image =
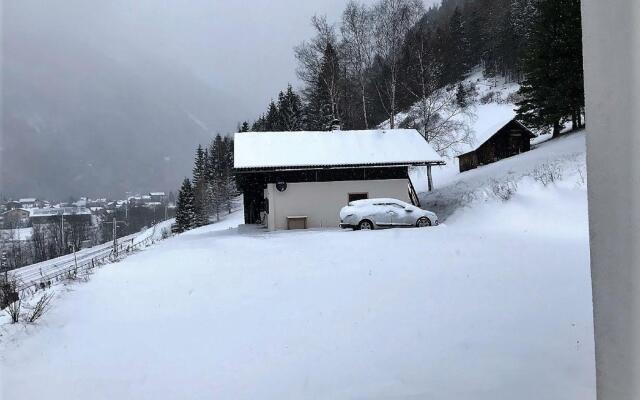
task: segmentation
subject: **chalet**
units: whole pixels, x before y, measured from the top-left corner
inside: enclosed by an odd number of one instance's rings
[[[476,168],[479,166],[492,163],[530,150],[530,140],[537,136],[523,125],[514,119],[513,115],[509,115],[491,126],[484,128],[475,130],[475,145],[467,148],[465,153],[458,156],[459,160],[459,168],[461,172]]]
[[[442,159],[416,130],[406,129],[389,130],[301,132],[250,132],[236,133],[234,143],[234,165],[239,187],[244,196],[245,224],[264,224],[270,230],[324,227],[339,227],[339,210],[350,201],[369,198],[395,198],[418,204],[417,195],[409,178],[408,169],[412,166],[427,166],[428,171],[434,165],[444,165]]]

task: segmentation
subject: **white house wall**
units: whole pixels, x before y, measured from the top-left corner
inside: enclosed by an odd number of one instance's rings
[[[408,179],[402,179],[388,180],[352,181],[320,182],[289,183],[285,192],[278,192],[274,184],[268,184],[265,193],[269,203],[268,228],[272,230],[282,230],[287,229],[287,216],[306,216],[308,228],[335,228],[339,226],[339,210],[347,204],[349,193],[368,193],[368,198],[393,198],[409,202],[408,195]]]

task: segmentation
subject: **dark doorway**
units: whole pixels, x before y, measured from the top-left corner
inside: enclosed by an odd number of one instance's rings
[[[352,202],[353,201],[368,199],[368,193],[349,193],[348,196],[348,203]]]

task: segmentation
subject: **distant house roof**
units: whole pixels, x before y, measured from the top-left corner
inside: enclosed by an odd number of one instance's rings
[[[29,215],[33,218],[36,217],[47,217],[61,215],[67,216],[68,215],[91,215],[91,210],[85,207],[62,207],[60,208],[56,208],[34,209],[30,210],[31,214]]]
[[[150,192],[149,195],[152,196],[165,196],[165,192]]]
[[[19,203],[33,203],[37,201],[37,199],[35,198],[23,198],[18,200]]]
[[[412,165],[445,164],[443,160],[416,130],[410,129],[388,130],[277,132],[244,132],[235,134],[234,143],[234,168],[241,170],[250,170],[289,169],[338,166]]]
[[[23,213],[30,214],[31,209],[19,208],[13,208],[15,209],[8,210],[1,213],[0,214],[1,215],[7,215],[11,213],[21,212]]]

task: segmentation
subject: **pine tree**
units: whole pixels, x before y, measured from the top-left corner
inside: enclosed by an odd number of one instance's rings
[[[562,123],[571,118],[575,128],[581,127],[584,102],[580,4],[580,0],[540,0],[539,7],[531,33],[531,42],[523,66],[526,78],[519,93],[525,98],[518,104],[518,117],[525,123],[535,128],[542,129],[553,127],[554,137],[560,133]]]
[[[280,115],[278,108],[275,102],[272,100],[269,105],[267,113],[265,119],[265,127],[266,131],[282,131]]]
[[[265,115],[262,115],[252,124],[251,131],[256,132],[263,132],[267,131],[266,124],[266,119]]]
[[[286,92],[280,92],[278,98],[278,103],[277,107],[280,121],[280,128],[285,131],[298,131],[302,129],[302,103],[300,98],[293,90],[292,86],[288,85]]]
[[[207,161],[205,152],[200,144],[196,151],[196,152],[193,170],[193,180],[194,186],[205,178],[205,168]]]
[[[192,187],[194,199],[193,205],[194,213],[194,226],[202,226],[208,224],[210,201],[208,198],[210,190],[207,174],[207,167],[209,164],[209,157],[208,150],[203,149],[203,148],[200,144],[196,150],[196,154],[193,171],[193,183]]]
[[[469,102],[467,90],[465,88],[462,82],[460,82],[457,87],[456,90],[456,101],[457,105],[461,108],[465,108],[469,106]]]
[[[250,130],[249,124],[246,120],[245,122],[243,122],[240,128],[240,132],[249,132]]]
[[[183,232],[194,227],[195,214],[194,209],[194,195],[191,181],[187,178],[185,178],[178,194],[176,209],[176,222],[179,232]]]
[[[444,78],[446,83],[452,83],[461,79],[471,68],[471,64],[470,47],[465,24],[460,10],[457,6],[449,22],[447,58],[445,61],[446,71]]]
[[[232,138],[226,135],[223,140],[224,154],[223,169],[223,191],[222,189],[223,197],[223,202],[228,213],[232,213],[233,200],[238,194],[236,183],[235,175],[233,170],[234,166],[234,142]]]
[[[223,174],[224,158],[224,143],[221,135],[218,133],[212,141],[210,147],[210,158],[209,181],[212,190],[211,207],[211,212],[215,214],[218,221],[220,217],[220,212],[224,203],[224,178]]]
[[[203,226],[208,224],[211,207],[212,190],[207,179],[202,179],[193,186],[194,208],[193,206],[194,211],[193,224],[197,227]]]
[[[313,85],[309,90],[307,94],[307,101],[308,101],[305,118],[308,129],[317,131],[328,130],[332,121],[340,118],[338,103],[338,91],[340,83],[338,56],[332,44],[328,43],[325,49],[318,75],[314,81]]]

